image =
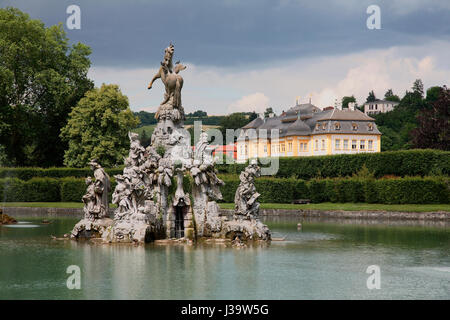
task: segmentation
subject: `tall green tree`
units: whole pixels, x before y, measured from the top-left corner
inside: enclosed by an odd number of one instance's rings
[[[384,100],[388,101],[399,102],[400,100],[400,98],[396,95],[394,94],[392,89],[388,89],[386,93],[385,92]]]
[[[420,95],[420,97],[423,97],[424,93],[424,88],[423,83],[421,79],[416,79],[413,84],[412,89],[414,94]]]
[[[352,102],[356,103],[356,99],[355,99],[354,95],[350,96],[344,96],[341,101],[341,104],[342,108],[348,108],[348,104],[351,102]]]
[[[275,112],[273,112],[273,108],[272,107],[268,107],[268,109],[267,107],[264,113],[264,117],[266,118],[269,117],[270,114]]]
[[[376,97],[374,91],[372,91],[374,90],[370,91],[368,97],[366,98],[366,102],[371,102],[376,101]]]
[[[110,167],[121,164],[129,149],[129,143],[128,132],[139,124],[139,120],[132,112],[129,107],[128,98],[122,94],[117,85],[109,85],[103,84],[100,88],[96,88],[87,92],[70,114],[68,123],[61,131],[61,136],[63,140],[67,141],[69,146],[64,155],[64,165],[74,167],[85,167],[91,159],[97,159],[102,166],[106,167]]]
[[[445,85],[440,91],[437,99],[432,104],[432,108],[421,110],[418,116],[418,124],[417,128],[413,129],[411,133],[414,146],[418,148],[432,148],[450,151],[450,90]]]
[[[240,128],[244,126],[251,121],[242,113],[238,112],[239,113],[233,113],[223,118],[220,123],[220,129],[223,135],[225,141],[226,137],[226,129],[231,129],[235,130]]]
[[[22,166],[55,166],[62,165],[64,152],[68,145],[61,140],[59,134],[61,129],[67,122],[68,114],[87,91],[93,88],[93,82],[86,77],[90,66],[89,56],[91,52],[90,48],[80,43],[70,45],[61,24],[57,26],[45,27],[41,21],[30,19],[28,15],[15,8],[0,9],[0,144],[4,146],[6,156],[13,165]]]

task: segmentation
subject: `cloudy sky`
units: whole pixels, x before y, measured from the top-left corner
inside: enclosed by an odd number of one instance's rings
[[[180,60],[189,67],[181,73],[184,79],[183,104],[188,112],[201,109],[211,114],[223,114],[234,111],[262,111],[270,105],[278,113],[294,105],[297,97],[304,103],[311,97],[313,103],[321,108],[331,105],[345,95],[354,95],[362,104],[372,88],[380,99],[388,88],[392,88],[396,94],[403,95],[416,78],[421,78],[426,88],[436,85],[450,84],[450,1],[446,0],[306,0],[122,0],[0,0],[0,7],[14,6],[43,21],[48,25],[63,23],[71,42],[84,42],[93,49],[90,76],[98,86],[104,83],[117,83],[128,97],[133,110],[155,111],[163,97],[163,86],[160,81],[150,90],[146,89],[162,58],[164,49],[171,41],[175,46],[175,61]],[[74,4],[81,8],[81,30],[69,30],[66,25],[67,7]],[[369,30],[365,22],[370,15],[366,12],[369,5],[378,5],[381,10],[381,29]]]

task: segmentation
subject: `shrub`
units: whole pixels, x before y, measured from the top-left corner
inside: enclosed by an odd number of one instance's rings
[[[64,178],[60,180],[61,184],[61,201],[66,202],[80,202],[87,189],[87,185],[85,183],[85,179],[80,178],[76,178],[70,177],[72,178]]]
[[[0,193],[1,199],[6,202],[57,202],[61,200],[60,195],[60,183],[57,179],[47,178],[35,178],[25,181],[15,178],[9,178],[5,179],[0,179]]]
[[[275,177],[290,177],[294,175],[298,178],[309,180],[313,178],[325,178],[348,177],[355,175],[361,176],[362,173],[369,173],[379,178],[385,175],[404,176],[417,176],[440,175],[448,176],[450,173],[450,152],[437,150],[418,150],[412,150],[394,151],[378,153],[366,153],[303,157],[287,157],[279,158],[279,169]],[[227,173],[238,173],[233,170],[242,170],[245,165],[221,165],[219,168],[220,172]]]
[[[34,168],[20,167],[16,168],[0,167],[0,178],[17,178],[21,180],[28,180],[34,177],[62,178],[67,177],[74,177],[81,178],[89,176],[93,176],[93,171],[89,168]],[[105,169],[105,171],[112,177],[116,174],[121,174],[124,168],[118,167],[119,168]]]

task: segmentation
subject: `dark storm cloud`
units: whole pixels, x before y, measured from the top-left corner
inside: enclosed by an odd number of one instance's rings
[[[1,6],[15,6],[50,25],[66,21],[66,7],[71,4],[80,5],[82,14],[82,30],[66,30],[71,41],[82,41],[93,48],[92,60],[96,66],[139,67],[153,66],[161,58],[163,50],[171,40],[176,46],[176,52],[183,60],[197,64],[221,66],[235,66],[252,63],[256,64],[279,60],[321,55],[330,55],[353,52],[371,48],[380,48],[404,44],[414,44],[430,38],[449,38],[450,11],[441,1],[433,1],[433,5],[424,5],[406,1],[339,1],[335,0],[317,1],[271,1],[267,0],[223,1],[199,0],[152,1],[132,0],[123,1],[105,0],[74,0],[70,1],[54,0],[26,0],[0,1]],[[379,4],[382,11],[382,30],[367,30],[366,25],[366,7],[371,4]]]

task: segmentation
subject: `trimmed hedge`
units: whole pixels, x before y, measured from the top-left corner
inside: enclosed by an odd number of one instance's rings
[[[25,181],[15,178],[9,178],[7,179],[0,179],[0,199],[5,202],[57,202],[61,201],[60,192],[60,182],[58,179],[48,178],[35,178]]]
[[[259,201],[263,203],[289,203],[296,199],[310,199],[313,203],[328,202],[358,202],[393,204],[405,204],[450,203],[449,178],[424,177],[411,177],[387,179],[356,178],[314,179],[307,181],[291,178],[271,178],[263,177],[256,179],[256,190],[261,194]],[[25,181],[15,178],[0,179],[0,199],[4,202],[80,202],[86,190],[84,178],[68,178],[60,179],[50,178],[35,178]],[[219,176],[226,183],[221,189],[224,202],[232,203],[239,183],[239,177],[235,175]],[[184,179],[185,191],[190,192],[189,183],[190,179]],[[116,184],[113,178],[111,184],[110,199]]]
[[[93,175],[93,171],[89,168],[44,168],[22,167],[13,168],[5,167],[0,167],[0,178],[17,178],[21,180],[29,180],[35,177],[61,178],[68,177],[72,177],[81,178]],[[117,168],[113,168],[105,169],[106,172],[112,177],[117,174],[121,174],[123,170],[122,166]]]
[[[279,169],[275,177],[285,177],[283,178],[295,177],[307,180],[315,178],[330,178],[351,176],[357,173],[362,169],[364,165],[378,178],[388,175],[393,175],[402,177],[407,176],[450,175],[450,152],[437,150],[426,149],[417,149],[413,150],[395,151],[376,153],[345,154],[339,155],[301,157],[285,157],[279,158]],[[246,164],[234,164],[232,165],[222,164],[216,166],[220,173],[226,173],[237,174],[245,168]]]
[[[333,179],[313,179],[307,183],[310,194],[311,201],[315,203],[326,202],[361,202],[391,204],[420,204],[443,203],[450,203],[450,195],[449,180],[446,178],[422,177],[404,177],[406,178],[382,179],[343,178]]]
[[[450,151],[417,149],[376,153],[347,154],[326,156],[296,157],[279,158],[279,169],[275,177],[280,178],[290,178],[295,177],[300,179],[309,180],[315,178],[326,178],[349,177],[359,172],[365,166],[378,178],[388,175],[403,177],[407,176],[450,175]],[[34,177],[41,177],[56,178],[73,177],[80,178],[92,175],[92,170],[87,168],[11,168],[1,167],[0,172],[0,178],[17,178],[23,180],[28,180]],[[219,164],[215,166],[221,174],[232,174],[237,175],[244,170],[247,164]],[[123,167],[104,169],[111,176],[122,173]]]

